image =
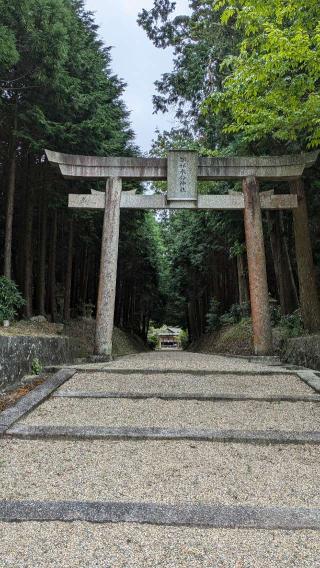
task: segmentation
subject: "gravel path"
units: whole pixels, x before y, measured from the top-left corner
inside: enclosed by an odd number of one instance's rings
[[[320,540],[316,532],[308,531],[289,532],[276,531],[217,530],[144,526],[125,524],[100,526],[83,523],[42,523],[0,525],[0,568],[281,568],[320,568]]]
[[[116,399],[70,399],[56,398],[44,403],[19,423],[34,425],[55,425],[78,426],[84,425],[99,426],[114,426],[165,427],[182,428],[186,427],[221,429],[262,430],[271,429],[293,431],[309,431],[320,430],[320,405],[312,403],[294,403],[282,402],[276,403],[249,401],[245,403],[241,402],[210,402],[188,401],[140,400]]]
[[[162,353],[161,352],[145,353],[134,356],[123,357],[104,366],[108,369],[121,369],[166,370],[164,369],[189,371],[190,370],[199,371],[235,371],[244,370],[261,371],[266,369],[270,369],[270,367],[260,363],[252,363],[244,359],[230,356],[226,357],[217,355],[202,354],[187,352],[171,352],[167,351]]]
[[[179,441],[86,441],[22,440],[2,438],[0,442],[0,500],[149,502],[176,505],[182,503],[320,508],[320,447],[309,445],[264,445]],[[0,568],[280,568],[320,568],[320,535],[313,531],[227,530],[164,527],[130,524],[45,523],[0,523]],[[222,402],[109,399],[67,399],[51,397],[23,419],[23,423],[31,425],[108,426],[143,426],[254,430],[274,429],[296,431],[320,430],[320,404],[314,403]],[[180,393],[236,393],[270,395],[311,395],[314,391],[290,373],[266,375],[273,368],[236,358],[177,352],[165,352],[126,357],[109,364],[98,364],[99,368],[136,371],[130,374],[92,373],[79,372],[60,389],[75,390]],[[214,375],[191,374],[200,370],[218,373]],[[254,375],[234,375],[236,371],[261,373]],[[150,374],[142,369],[158,371]]]
[[[101,372],[100,373],[86,374],[80,372],[62,386],[60,390],[75,390],[121,392],[141,393],[145,392],[180,393],[222,393],[274,395],[289,394],[296,395],[300,394],[313,395],[314,391],[294,375],[253,375],[242,376],[236,375],[200,376],[164,373],[145,375],[140,374],[114,375]]]
[[[250,505],[308,506],[320,507],[320,473],[319,462],[320,450],[318,446],[259,446],[236,444],[173,442],[109,442],[11,441],[1,441],[0,499],[25,500],[102,500],[171,503],[217,503],[231,505],[245,504]]]

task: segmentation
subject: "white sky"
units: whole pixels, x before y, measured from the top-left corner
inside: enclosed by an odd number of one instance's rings
[[[112,53],[112,71],[127,83],[124,99],[127,107],[131,114],[131,123],[136,135],[136,142],[143,152],[148,152],[157,127],[161,130],[170,129],[175,123],[172,113],[153,115],[152,97],[155,92],[154,82],[164,73],[170,71],[172,67],[172,53],[171,49],[162,50],[155,48],[145,33],[136,22],[138,13],[144,8],[149,9],[153,7],[153,0],[86,0],[86,5],[89,10],[95,12],[96,21],[100,28],[100,34],[106,46],[113,46]],[[188,13],[188,0],[176,0],[177,8],[177,13]]]

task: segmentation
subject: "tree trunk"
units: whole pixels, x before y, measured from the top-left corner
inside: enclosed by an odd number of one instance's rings
[[[89,254],[88,245],[85,245],[82,258],[82,262],[81,283],[81,303],[83,307],[84,311],[87,303],[88,276],[89,276],[88,272]]]
[[[268,211],[267,216],[271,248],[278,292],[281,309],[281,313],[284,315],[290,314],[298,307],[296,289],[294,281],[290,259],[286,244],[283,224],[283,220],[281,218],[282,213]]]
[[[248,280],[247,275],[245,257],[242,253],[237,256],[237,271],[238,277],[239,299],[239,303],[241,307],[242,314],[243,316],[247,315],[248,310],[249,298]]]
[[[243,189],[245,205],[244,215],[249,275],[250,295],[251,309],[254,337],[254,346],[256,355],[267,355],[273,352],[273,344],[269,302],[265,252],[262,220],[258,181],[253,177],[249,177],[243,180]]]
[[[68,249],[67,258],[67,264],[65,285],[64,306],[64,320],[68,322],[70,319],[71,296],[72,284],[72,279],[73,257],[73,249],[74,229],[73,218],[70,218],[69,223]]]
[[[29,160],[27,160],[26,183],[26,211],[25,224],[24,247],[24,294],[26,302],[24,311],[27,318],[31,317],[33,313],[33,218],[34,196],[34,191],[33,182],[29,183],[28,174],[28,164]]]
[[[57,234],[57,211],[58,210],[54,209],[52,222],[51,239],[51,245],[49,271],[50,300],[50,309],[53,323],[57,318],[56,290],[56,256]]]
[[[18,124],[17,111],[17,101],[15,104],[14,113],[13,128],[10,147],[9,170],[7,195],[6,212],[5,234],[4,257],[4,275],[11,280],[12,274],[12,238],[13,226],[14,204],[16,184],[16,151],[17,153],[16,144],[16,132]]]
[[[286,233],[284,225],[283,211],[279,211],[280,226],[280,230],[282,235],[282,239],[284,254],[286,261],[289,273],[289,280],[291,284],[292,302],[294,309],[297,309],[299,306],[299,300],[297,288],[291,259],[289,252],[288,242]]]
[[[45,315],[46,311],[45,307],[46,289],[46,267],[47,245],[47,222],[48,214],[47,199],[45,191],[46,191],[44,185],[42,188],[42,201],[41,205],[40,228],[40,241],[39,262],[38,285],[38,297],[37,301],[38,311],[40,315]]]
[[[316,282],[313,260],[311,241],[308,220],[308,214],[303,179],[293,180],[290,184],[290,189],[291,193],[298,196],[298,208],[293,210],[295,241],[298,273],[301,311],[304,325],[307,330],[314,333],[320,329],[320,306]]]

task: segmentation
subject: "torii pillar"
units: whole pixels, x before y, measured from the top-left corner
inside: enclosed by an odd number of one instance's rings
[[[103,358],[111,358],[112,354],[112,337],[113,333],[117,276],[118,251],[120,220],[120,207],[122,187],[122,182],[121,178],[111,178],[106,182],[105,199],[105,205],[102,240],[101,253],[100,274],[97,307],[96,323],[95,346],[95,354]]]
[[[249,278],[250,297],[253,329],[254,350],[256,355],[265,355],[273,353],[273,343],[269,301],[265,251],[259,188],[258,180],[254,177],[248,177],[243,180],[243,189],[245,206],[244,211],[244,216],[247,254]]]

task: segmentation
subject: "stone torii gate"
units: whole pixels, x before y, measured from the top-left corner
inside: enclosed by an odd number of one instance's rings
[[[298,208],[298,197],[293,190],[290,194],[274,195],[273,191],[259,193],[259,181],[287,181],[294,185],[302,176],[305,169],[312,166],[318,158],[318,152],[278,157],[240,157],[218,158],[201,157],[195,152],[181,150],[169,152],[168,159],[113,157],[108,158],[63,154],[50,151],[45,151],[49,162],[58,167],[65,178],[74,179],[106,180],[106,192],[92,191],[90,195],[69,194],[69,208],[104,209],[104,217],[99,288],[97,306],[95,354],[106,359],[111,358],[116,288],[120,213],[120,208],[139,209],[244,210],[244,217],[248,263],[250,296],[253,326],[255,354],[266,355],[272,353],[273,346],[270,316],[265,252],[261,209],[272,209],[277,210]],[[122,179],[144,181],[168,180],[168,190],[166,195],[134,195],[129,192],[122,192]],[[219,181],[221,180],[241,180],[243,185],[243,193],[231,193],[228,195],[198,195],[197,181]]]

